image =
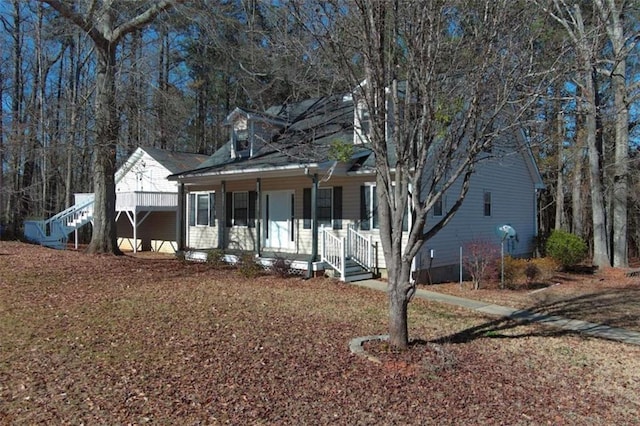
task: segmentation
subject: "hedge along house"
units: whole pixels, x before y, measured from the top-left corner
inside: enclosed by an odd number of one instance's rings
[[[174,253],[177,248],[176,235],[177,229],[178,187],[176,183],[168,180],[167,177],[172,174],[197,167],[210,157],[205,155],[175,152],[151,147],[138,147],[119,169],[116,174],[116,217],[118,245],[121,250],[137,252],[141,250]]]
[[[328,268],[345,281],[367,278],[378,272],[384,274],[385,260],[379,245],[375,158],[368,144],[369,124],[367,110],[350,95],[313,99],[294,104],[272,107],[263,113],[237,108],[228,116],[229,138],[225,145],[197,168],[172,175],[168,179],[178,182],[183,215],[179,215],[178,247],[193,252],[218,249],[228,253],[250,252],[267,265],[278,258],[289,258],[295,268],[306,270],[308,275]],[[479,164],[466,199],[453,220],[423,247],[415,262],[416,276],[420,280],[442,281],[458,277],[460,248],[469,241],[485,239],[501,243],[495,231],[498,226],[508,224],[518,230],[517,239],[510,240],[508,250],[513,256],[531,255],[537,230],[537,190],[543,184],[529,150],[510,148],[513,152]],[[436,220],[446,208],[446,195],[430,214]],[[515,144],[505,143],[504,150]]]

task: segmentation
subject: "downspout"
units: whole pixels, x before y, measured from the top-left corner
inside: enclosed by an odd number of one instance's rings
[[[305,174],[312,179],[311,198],[311,210],[312,232],[312,251],[308,261],[306,278],[308,279],[313,277],[313,263],[316,261],[318,252],[318,237],[317,214],[317,200],[318,178],[318,174],[309,175],[308,169],[305,169]]]

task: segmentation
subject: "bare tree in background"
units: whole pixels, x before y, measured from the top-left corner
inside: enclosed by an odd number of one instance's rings
[[[93,232],[88,251],[94,253],[120,253],[117,243],[115,201],[116,148],[119,135],[119,119],[116,101],[116,88],[115,81],[117,62],[116,52],[118,45],[124,36],[152,22],[159,14],[172,8],[185,0],[164,0],[132,3],[120,0],[98,0],[78,2],[65,2],[58,0],[36,0],[47,4],[58,12],[61,16],[87,33],[94,45],[97,62],[95,106],[96,138],[94,149],[93,163],[95,203]]]
[[[626,16],[638,16],[638,5],[624,0],[596,0],[595,3],[601,20],[604,24],[611,46],[611,64],[605,72],[612,82],[614,112],[615,142],[612,214],[612,257],[614,267],[628,267],[628,208],[629,186],[629,97],[627,93],[627,59],[632,51],[636,49],[640,36],[637,30],[637,22],[625,26]]]

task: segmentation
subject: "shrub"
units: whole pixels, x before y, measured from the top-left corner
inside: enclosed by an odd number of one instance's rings
[[[529,261],[534,264],[539,268],[540,274],[536,279],[543,280],[547,280],[552,278],[558,269],[558,262],[550,257],[543,257],[541,258],[534,258]]]
[[[264,271],[264,269],[256,260],[253,254],[247,253],[241,256],[238,262],[238,270],[243,277],[248,278],[254,278]]]
[[[291,275],[291,261],[279,256],[274,259],[273,265],[272,263],[271,268],[271,272],[279,277],[283,278],[287,277]]]
[[[504,283],[506,287],[515,289],[525,284],[528,286],[537,281],[544,281],[552,278],[559,265],[552,258],[534,258],[530,259],[516,258],[509,256],[505,256],[504,261]],[[498,260],[496,267],[497,274],[500,276],[500,261]]]
[[[524,259],[518,258],[514,258],[510,256],[506,255],[504,258],[504,285],[509,287],[513,287],[517,281],[523,278],[525,274],[525,269],[528,262]],[[499,261],[497,265],[498,271],[498,275],[500,275],[502,266]]]
[[[211,265],[217,268],[226,265],[224,261],[224,251],[221,249],[211,249],[207,251],[207,258],[206,262]]]
[[[524,273],[527,279],[527,284],[529,285],[541,275],[541,271],[540,270],[536,264],[532,262],[527,262],[527,264],[525,268],[524,269]]]
[[[559,230],[554,230],[549,237],[546,244],[546,254],[550,257],[554,259],[565,269],[575,266],[583,260],[584,260],[587,254],[587,245],[581,238],[573,234]]]
[[[465,244],[463,248],[463,264],[466,270],[471,276],[473,284],[475,290],[479,289],[482,282],[489,278],[490,274],[494,270],[493,266],[499,261],[499,251],[495,244],[485,240],[474,240]]]

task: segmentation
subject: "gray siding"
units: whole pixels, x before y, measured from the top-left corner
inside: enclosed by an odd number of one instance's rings
[[[496,228],[507,223],[517,231],[517,241],[505,242],[505,253],[515,257],[531,256],[535,246],[536,228],[535,212],[536,206],[535,181],[528,168],[524,157],[519,152],[498,159],[494,159],[480,163],[471,179],[470,189],[461,207],[450,223],[434,237],[425,243],[416,260],[417,269],[428,269],[430,264],[429,253],[433,249],[435,253],[431,268],[448,267],[457,277],[460,260],[460,249],[463,248],[463,258],[465,244],[473,240],[485,241],[499,250],[501,241]],[[445,209],[453,204],[461,185],[456,185],[449,190],[445,198]],[[491,192],[491,216],[484,216],[484,191]],[[429,213],[427,228],[437,220]]]

